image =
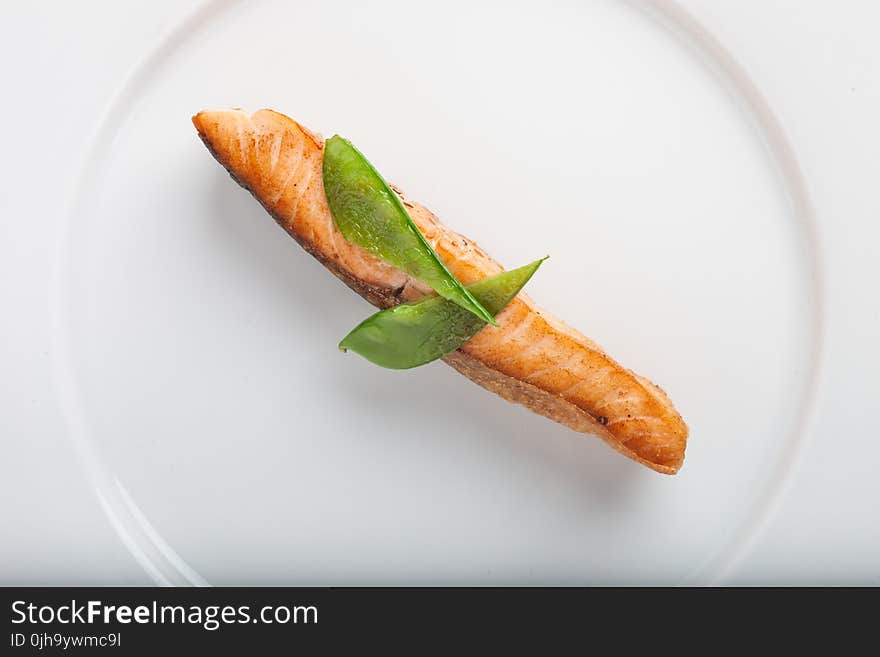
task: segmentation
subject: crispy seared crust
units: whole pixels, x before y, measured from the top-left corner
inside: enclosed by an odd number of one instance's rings
[[[648,461],[619,442],[596,417],[576,405],[533,385],[506,375],[491,368],[461,350],[457,350],[443,358],[446,363],[477,384],[507,400],[522,405],[534,412],[579,432],[597,436],[618,452],[660,473],[672,475],[676,474],[680,466],[674,467]]]
[[[594,367],[605,368],[618,378],[601,382],[607,390],[620,397],[614,407],[609,402],[597,404],[604,409],[598,413],[588,405],[574,403],[551,391],[500,370],[483,360],[498,359],[497,349],[516,352],[515,341],[493,344],[491,334],[481,342],[481,334],[462,348],[442,359],[459,372],[487,390],[579,432],[596,435],[622,454],[660,473],[675,474],[683,462],[688,429],[663,391],[648,380],[619,366],[594,343],[572,329],[536,309],[522,294],[506,309],[508,334],[512,315],[537,314],[541,325],[536,331],[555,334],[557,349],[582,349]],[[240,114],[211,112],[195,115],[193,122],[207,148],[241,186],[249,190],[267,211],[301,246],[348,286],[376,307],[384,308],[417,298],[424,293],[413,280],[406,282],[379,269],[378,274],[358,263],[373,281],[364,280],[339,264],[328,251],[327,234],[323,234],[324,243],[314,234],[303,233],[302,221],[295,222],[277,198],[267,198],[276,181],[267,180],[266,167],[274,171],[277,160],[270,166],[256,160],[269,146],[259,140],[266,137],[257,131],[249,150],[243,147],[241,125],[220,125],[228,120],[231,124],[244,120]],[[407,199],[395,188],[417,223],[447,263],[453,258],[458,266],[456,275],[467,284],[490,273],[485,269],[499,266],[474,244],[447,229],[425,208]],[[317,152],[323,151],[323,141],[288,117],[265,110],[254,115],[269,115],[273,123],[282,123],[282,129],[273,125],[269,130],[281,134],[275,147],[284,151],[283,136],[295,133],[305,135]],[[301,197],[311,194],[325,204],[322,184],[318,196],[308,183],[296,193]],[[542,375],[522,365],[510,373],[526,372],[531,380]],[[629,402],[625,396],[631,392],[640,400]],[[393,285],[376,284],[393,277]]]

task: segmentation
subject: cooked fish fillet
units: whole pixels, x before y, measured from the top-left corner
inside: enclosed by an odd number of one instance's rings
[[[480,386],[575,430],[596,435],[623,454],[659,472],[674,475],[684,460],[688,428],[663,391],[651,382],[618,364],[591,340],[536,307],[528,296],[521,293],[498,316],[499,327],[487,326],[460,349],[443,360]],[[290,235],[345,283],[377,307],[388,307],[420,298],[431,291],[427,287],[344,239],[334,224],[325,196],[322,177],[323,139],[286,116],[268,109],[249,114],[239,110],[203,111],[193,117],[194,126],[210,151],[240,185],[248,189]],[[433,214],[396,190],[422,233],[456,277],[466,285],[504,270],[473,242],[443,226]]]

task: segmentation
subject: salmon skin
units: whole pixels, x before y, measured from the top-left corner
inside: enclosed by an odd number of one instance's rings
[[[689,429],[664,392],[653,383],[618,364],[591,340],[536,307],[528,296],[521,293],[496,317],[500,327],[487,326],[457,351],[445,356],[445,362],[484,388],[577,431],[597,435],[622,454],[658,472],[675,475],[683,463]],[[273,217],[301,245],[347,285],[377,307],[384,308],[421,298],[431,289],[344,239],[335,225],[326,200],[322,180],[323,139],[283,114],[265,109],[252,114],[238,110],[202,111],[191,119],[208,149],[239,184],[248,189]],[[465,286],[504,270],[501,266],[470,240],[446,228],[429,210],[409,200],[395,188],[417,226],[450,270]]]

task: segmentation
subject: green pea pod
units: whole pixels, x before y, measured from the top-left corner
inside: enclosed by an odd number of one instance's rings
[[[438,296],[433,296],[415,303],[399,305],[376,313],[365,320],[349,333],[340,343],[340,349],[354,351],[375,364],[392,369],[408,369],[436,360],[460,347],[484,327],[486,322],[455,304]],[[494,315],[501,311],[518,293],[542,263],[542,259],[526,266],[490,277],[468,286],[469,290],[480,303]]]
[[[491,313],[485,309],[448,269],[415,225],[401,201],[366,158],[348,141],[337,135],[326,141],[323,162],[323,179],[325,192],[334,221],[344,237],[349,241],[360,246],[372,254],[428,285],[440,295],[488,322],[497,325]]]

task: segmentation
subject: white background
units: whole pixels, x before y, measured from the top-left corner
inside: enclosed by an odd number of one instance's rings
[[[877,406],[874,370],[880,363],[880,299],[873,287],[880,276],[877,254],[880,212],[876,178],[880,167],[880,50],[874,32],[880,18],[874,2],[721,1],[689,0],[683,3],[728,47],[760,87],[779,116],[800,160],[819,217],[827,306],[826,365],[819,394],[817,420],[794,478],[768,524],[726,577],[732,583],[880,583],[880,522],[875,508],[880,497],[878,429],[867,419]],[[54,227],[62,220],[74,187],[77,169],[97,120],[128,71],[161,34],[185,13],[189,5],[179,2],[122,3],[95,1],[82,3],[3,3],[0,23],[6,147],[2,165],[5,186],[0,196],[0,428],[5,448],[0,467],[0,580],[4,583],[147,583],[151,581],[117,538],[83,477],[59,410],[51,377],[47,290],[54,265]]]

